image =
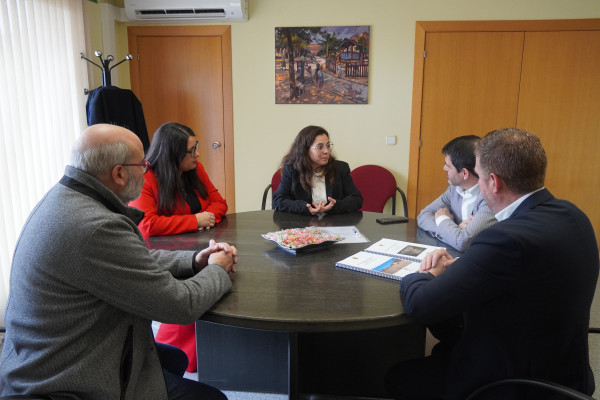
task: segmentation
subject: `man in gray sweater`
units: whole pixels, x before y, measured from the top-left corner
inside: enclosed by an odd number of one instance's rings
[[[237,250],[228,244],[211,241],[208,248],[198,252],[188,251],[175,252],[148,250],[136,225],[144,213],[125,204],[139,196],[147,168],[142,143],[134,133],[121,127],[99,124],[86,128],[74,146],[71,165],[67,166],[63,177],[36,206],[25,224],[15,250],[11,273],[9,302],[6,313],[6,339],[0,362],[0,395],[36,394],[58,399],[112,400],[117,399],[226,399],[216,388],[163,372],[150,327],[152,320],[176,324],[191,324],[232,288],[231,275],[237,260]]]
[[[445,157],[445,163],[444,168],[450,185],[444,193],[421,211],[417,218],[418,226],[440,240],[462,252],[466,251],[474,237],[481,231],[497,222],[493,214],[489,209],[479,190],[478,177],[474,170],[475,164],[475,145],[480,138],[473,135],[459,136],[447,143],[441,150]]]

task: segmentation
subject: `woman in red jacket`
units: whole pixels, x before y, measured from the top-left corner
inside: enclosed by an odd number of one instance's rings
[[[193,132],[189,127],[176,123],[167,123],[160,126],[154,134],[147,156],[150,168],[144,178],[144,185],[139,198],[129,203],[129,205],[143,210],[146,214],[138,226],[144,237],[176,234],[210,228],[220,221],[228,208],[226,202],[211,182],[202,165],[197,159],[198,142]]]
[[[176,123],[165,123],[158,128],[153,137],[147,156],[150,168],[144,178],[143,188],[139,198],[129,203],[130,206],[138,208],[145,212],[145,216],[138,226],[144,237],[176,234],[211,228],[222,219],[228,208],[226,202],[211,182],[202,165],[197,159],[198,142],[193,131],[189,127]],[[194,372],[196,368],[195,324],[183,325],[161,324],[155,341],[176,346],[185,351],[189,359],[188,372]]]

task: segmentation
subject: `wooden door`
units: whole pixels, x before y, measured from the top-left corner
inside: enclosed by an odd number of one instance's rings
[[[530,32],[526,33],[523,63],[523,77],[521,86],[517,126],[538,135],[547,153],[549,161],[546,178],[546,187],[558,198],[568,199],[584,211],[592,222],[598,238],[600,234],[600,202],[598,198],[600,187],[600,82],[600,31],[566,31],[562,32]]]
[[[458,32],[456,33],[436,33],[428,34],[426,40],[426,53],[424,65],[423,94],[421,121],[421,142],[418,148],[418,179],[419,183],[416,193],[416,214],[444,191],[448,185],[444,170],[444,157],[441,152],[443,145],[455,137],[472,134],[480,136],[495,128],[515,126],[523,39],[523,32],[490,32],[481,34],[472,32]]]
[[[131,63],[131,87],[142,103],[150,140],[157,127],[166,122],[177,122],[189,126],[195,133],[199,141],[199,160],[205,168],[211,180],[227,201],[230,212],[235,212],[235,203],[233,161],[232,105],[230,28],[210,26],[142,26],[144,27],[128,27],[129,49],[134,58]]]

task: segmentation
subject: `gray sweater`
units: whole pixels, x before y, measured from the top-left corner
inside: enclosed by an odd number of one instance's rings
[[[231,282],[225,270],[217,265],[210,265],[194,276],[193,253],[148,250],[136,225],[143,213],[136,209],[125,206],[113,193],[91,176],[67,165],[65,175],[87,192],[93,189],[96,199],[60,183],[54,186],[33,210],[24,227],[15,249],[10,280],[10,295],[5,319],[6,339],[0,362],[0,391],[1,395],[64,393],[64,398],[95,399],[166,399],[167,395],[160,363],[157,356],[151,329],[151,320],[177,324],[189,324],[197,319],[231,288]]]
[[[481,231],[496,223],[495,215],[489,209],[481,193],[477,196],[472,213],[474,217],[465,229],[459,228],[461,211],[461,207],[463,199],[456,190],[456,186],[450,185],[444,193],[421,211],[417,218],[418,226],[428,232],[433,236],[462,252],[466,251],[474,237]],[[445,220],[437,227],[435,220],[435,214],[439,209],[446,207],[454,215],[454,220],[449,219]]]

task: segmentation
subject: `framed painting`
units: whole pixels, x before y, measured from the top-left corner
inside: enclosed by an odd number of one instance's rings
[[[276,104],[367,104],[369,68],[369,26],[330,26],[326,27],[275,27],[275,96]]]

